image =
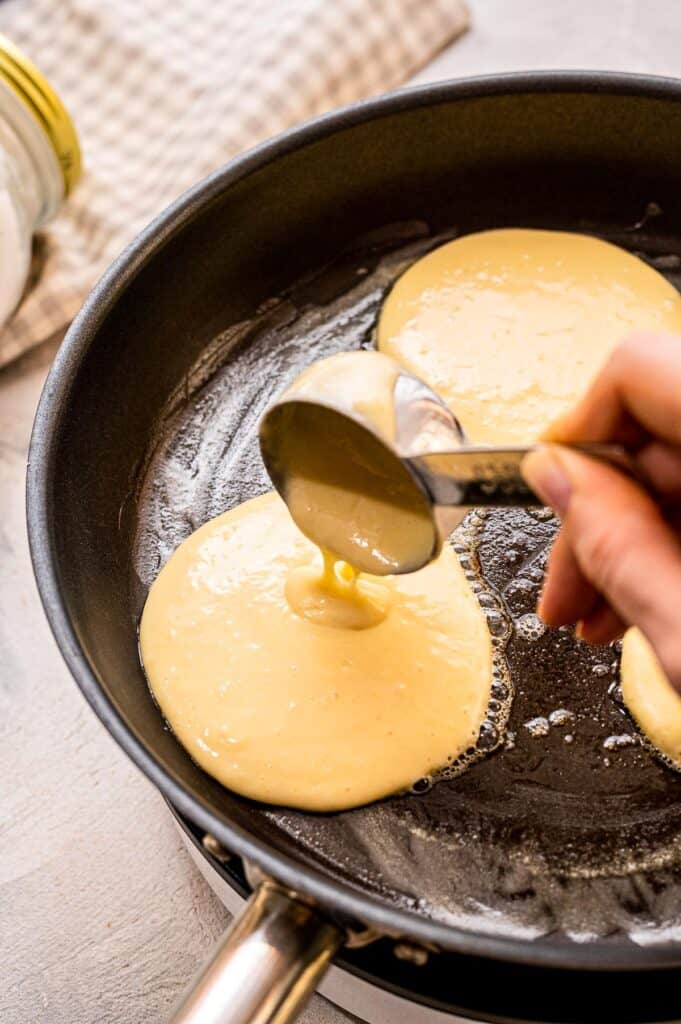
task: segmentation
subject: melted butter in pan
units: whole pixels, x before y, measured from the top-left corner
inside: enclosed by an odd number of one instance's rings
[[[475,744],[489,702],[493,651],[486,622],[454,553],[447,547],[436,562],[412,575],[371,580],[325,557],[297,530],[280,499],[270,495],[248,502],[206,524],[177,548],[151,589],[141,624],[141,650],[148,679],[164,715],[191,756],[218,781],[251,798],[313,810],[335,810],[359,805],[403,789],[453,760]],[[532,441],[581,394],[618,340],[632,328],[681,330],[681,298],[661,276],[624,250],[592,238],[556,232],[504,230],[468,236],[439,248],[413,265],[395,285],[383,309],[378,332],[379,346],[439,391],[454,409],[471,439],[479,443]],[[626,639],[622,684],[629,706],[652,741],[676,761],[680,755],[677,731],[663,723],[665,704],[681,699],[666,689],[657,704],[658,681],[650,659]],[[316,499],[305,482],[293,500],[299,525],[315,513]],[[338,516],[352,517],[353,488],[340,487]],[[386,406],[379,397],[365,414],[378,423]],[[331,487],[338,483],[313,468],[308,477]],[[637,678],[646,682],[645,703],[635,685]]]

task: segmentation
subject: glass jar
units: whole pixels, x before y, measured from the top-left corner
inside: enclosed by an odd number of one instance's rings
[[[9,40],[0,35],[0,327],[9,319],[23,295],[30,269],[33,233],[53,218],[80,176],[81,158],[77,134],[68,114],[45,78]]]

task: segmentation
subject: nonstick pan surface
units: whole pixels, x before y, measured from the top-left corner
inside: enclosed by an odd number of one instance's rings
[[[196,767],[165,727],[138,665],[136,626],[148,587],[172,549],[207,518],[268,488],[255,440],[258,418],[270,399],[307,363],[337,350],[370,345],[379,303],[402,268],[441,239],[489,226],[530,225],[592,232],[641,253],[678,285],[681,262],[681,84],[664,80],[566,73],[476,80],[411,90],[331,115],[269,143],[219,172],[175,204],[127,250],[95,290],[67,336],[47,383],[35,425],[28,479],[29,529],[36,574],[52,629],[79,685],[112,734],[184,815],[282,882],[317,899],[336,916],[455,951],[555,967],[625,969],[681,965],[681,858],[679,850],[681,779],[646,748],[618,701],[616,649],[587,650],[565,631],[542,631],[532,613],[554,522],[540,513],[499,511],[474,521],[475,549],[461,548],[510,669],[514,697],[509,721],[501,731],[508,680],[497,680],[495,715],[482,738],[490,752],[464,774],[430,789],[341,814],[311,815],[256,805],[225,790]]]

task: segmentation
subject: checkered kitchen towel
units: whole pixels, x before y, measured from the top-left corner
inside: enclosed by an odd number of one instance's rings
[[[0,3],[0,31],[17,43],[53,83],[76,123],[84,152],[85,176],[56,220],[47,228],[38,251],[38,278],[11,323],[0,332],[0,366],[67,325],[97,277],[136,233],[177,195],[242,150],[287,127],[331,108],[396,87],[467,26],[466,0],[6,0]]]

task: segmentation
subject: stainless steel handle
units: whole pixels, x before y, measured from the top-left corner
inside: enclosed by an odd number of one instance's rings
[[[171,1024],[286,1024],[294,1019],[313,991],[343,939],[341,931],[321,916],[315,908],[304,903],[273,883],[264,881],[250,899],[240,917],[235,921],[209,963],[172,1018]]]

